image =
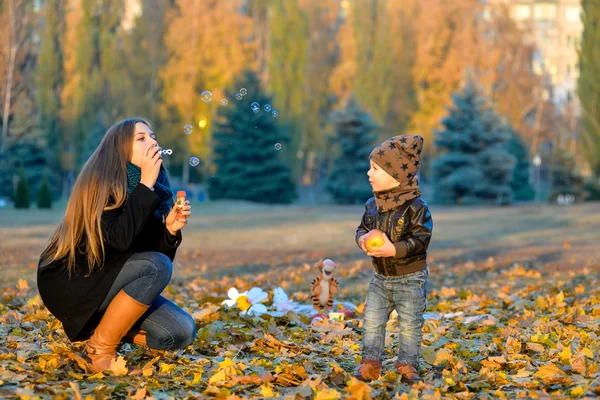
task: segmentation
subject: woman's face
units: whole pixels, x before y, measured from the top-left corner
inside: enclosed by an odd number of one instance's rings
[[[132,150],[132,154],[130,162],[136,166],[141,167],[141,161],[143,156],[149,148],[158,145],[154,132],[144,123],[138,122],[135,126]]]

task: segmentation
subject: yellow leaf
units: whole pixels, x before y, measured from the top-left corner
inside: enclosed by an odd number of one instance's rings
[[[28,282],[24,279],[19,279],[18,281],[17,288],[20,290],[25,290],[29,289]]]
[[[102,379],[106,376],[101,372],[99,372],[95,374],[90,376],[89,379]]]
[[[548,308],[549,305],[547,300],[543,297],[542,296],[538,296],[535,301],[535,308],[539,310],[543,310],[547,308]]]
[[[160,365],[159,369],[160,373],[170,373],[174,371],[174,370],[177,366],[177,364],[174,364],[160,363]]]
[[[194,373],[194,377],[191,384],[195,386],[196,385],[200,384],[202,382],[202,378],[203,374],[201,373]]]
[[[503,355],[496,357],[488,357],[489,360],[493,362],[495,362],[499,364],[505,364],[507,361],[505,356],[503,353]]]
[[[527,348],[533,351],[538,352],[543,352],[544,350],[544,346],[538,343],[528,342],[527,344]]]
[[[269,398],[275,397],[278,395],[267,385],[262,385],[261,388],[260,392],[262,397]]]
[[[75,393],[75,399],[77,400],[81,400],[82,398],[79,387],[78,383],[74,382],[69,382],[69,384],[71,388]]]
[[[515,377],[520,378],[525,378],[531,376],[531,372],[524,368],[523,368],[519,370],[515,376]]]
[[[451,362],[452,358],[452,354],[447,350],[443,349],[441,349],[437,352],[434,364],[435,366],[439,365],[445,362]]]
[[[507,352],[512,353],[519,353],[521,350],[522,345],[521,344],[520,340],[516,339],[512,337],[508,337],[507,339],[506,348]]]
[[[367,400],[371,399],[371,389],[369,385],[364,382],[360,381],[353,376],[350,381],[346,390],[351,394],[346,398],[354,400]]]
[[[209,382],[211,384],[224,381],[228,378],[227,377],[225,370],[220,370],[212,376],[210,377]]]
[[[341,398],[341,396],[339,392],[334,389],[332,389],[326,388],[328,389],[318,390],[315,397],[313,398],[316,400],[336,400],[340,398]]]
[[[542,365],[534,375],[535,376],[544,379],[551,377],[553,377],[559,375],[564,375],[565,373],[560,368],[553,364],[548,364],[550,365]]]
[[[135,395],[131,396],[131,399],[134,400],[143,400],[146,398],[147,394],[147,389],[145,388],[141,388],[136,391]]]
[[[575,397],[575,398],[579,397],[584,394],[584,392],[585,388],[580,386],[581,387],[574,388],[570,393],[571,397]]]
[[[110,369],[110,370],[114,375],[119,376],[123,376],[127,375],[128,371],[128,369],[126,365],[126,360],[121,356],[117,356],[119,357],[115,361],[115,359],[111,360]]]
[[[230,366],[235,367],[236,365],[236,363],[228,357],[227,357],[218,365],[218,369],[223,369]]]
[[[572,383],[572,379],[562,370],[554,364],[551,364],[540,367],[539,370],[533,375],[541,379],[547,384],[558,384],[558,383],[566,385]]]
[[[571,365],[572,370],[580,374],[584,374],[585,373],[586,365],[586,360],[583,356],[579,356],[577,357],[573,357],[569,360],[569,364]]]
[[[557,306],[562,305],[564,305],[564,299],[565,297],[563,292],[562,291],[557,295],[555,297],[555,303]]]
[[[569,360],[572,356],[570,346],[566,346],[568,347],[563,348],[559,356],[562,362],[566,365],[569,361]]]
[[[154,366],[151,366],[153,365],[148,366],[147,365],[142,368],[142,373],[144,377],[148,377],[152,375],[154,371]]]
[[[594,357],[594,355],[590,348],[584,348],[583,350],[582,348],[581,354],[585,356],[590,359],[593,359]]]

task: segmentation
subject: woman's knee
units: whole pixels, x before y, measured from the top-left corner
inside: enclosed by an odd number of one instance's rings
[[[148,336],[148,343],[151,347],[162,350],[172,350],[185,348],[193,343],[196,335],[196,329],[195,322],[192,317],[186,314],[178,318],[177,322],[171,321],[168,327],[161,327],[147,332]]]
[[[172,275],[173,269],[172,262],[170,258],[164,254],[159,252],[148,252],[144,254],[144,258],[148,263],[149,269],[155,276],[155,280],[157,284],[161,284],[165,287],[170,282]]]
[[[184,348],[192,344],[195,338],[196,334],[196,327],[194,319],[190,315],[186,313],[184,318],[182,315],[181,321],[177,329],[173,331],[173,349],[179,349]]]

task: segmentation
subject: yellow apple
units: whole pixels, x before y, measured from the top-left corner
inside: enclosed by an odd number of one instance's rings
[[[384,245],[385,241],[384,240],[384,234],[382,231],[378,230],[373,230],[368,233],[366,238],[365,239],[365,245],[369,251],[380,247]]]

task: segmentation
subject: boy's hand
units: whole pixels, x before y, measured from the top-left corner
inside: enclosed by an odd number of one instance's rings
[[[360,236],[358,242],[359,240],[359,244],[363,251],[367,252],[368,251],[366,247],[365,240],[367,234],[363,234],[365,235]]]
[[[367,250],[367,255],[374,257],[393,257],[396,255],[396,251],[395,247],[388,237],[385,233],[383,233],[384,243],[381,247],[375,248],[371,250]]]

